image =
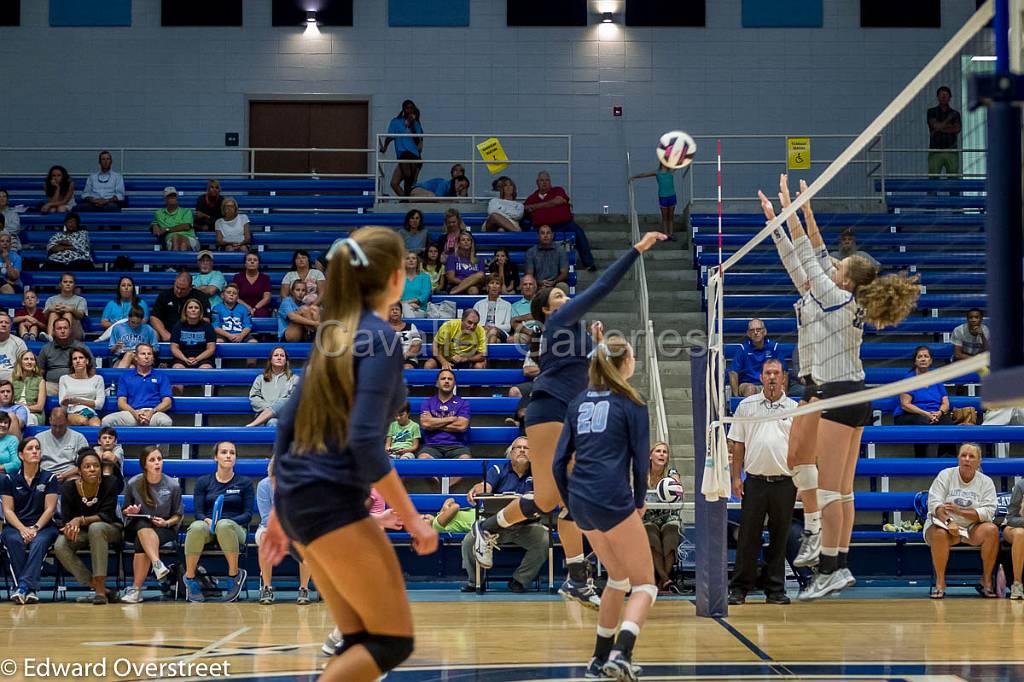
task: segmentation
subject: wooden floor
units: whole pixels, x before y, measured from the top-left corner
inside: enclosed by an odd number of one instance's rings
[[[660,599],[641,635],[634,659],[645,666],[644,680],[729,679],[1024,680],[1024,603],[963,597],[937,602],[926,599],[850,599],[778,606],[753,603],[733,608],[727,620],[697,619],[692,602],[680,599]],[[0,605],[0,679],[203,679],[210,673],[194,666],[217,664],[235,680],[313,680],[324,661],[318,649],[332,625],[324,605],[193,604],[157,603],[98,606],[44,603],[31,606]],[[596,615],[556,599],[511,600],[504,597],[455,598],[444,592],[416,593],[417,646],[413,658],[389,682],[444,680],[451,682],[502,682],[580,678],[592,646]],[[56,664],[94,663],[89,670],[26,668],[26,656]]]

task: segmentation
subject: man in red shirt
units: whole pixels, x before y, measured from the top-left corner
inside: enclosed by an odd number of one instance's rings
[[[524,210],[530,217],[535,229],[541,225],[549,225],[553,231],[573,231],[575,238],[575,245],[583,267],[590,271],[597,270],[588,240],[584,231],[574,220],[569,197],[562,187],[552,187],[549,172],[541,170],[538,174],[536,182],[538,189],[524,201]]]

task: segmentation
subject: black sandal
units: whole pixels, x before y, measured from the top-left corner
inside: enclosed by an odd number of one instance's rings
[[[945,594],[945,588],[940,588],[936,586],[933,586],[930,591],[929,595],[931,599],[940,600],[944,598]]]
[[[976,586],[976,590],[982,597],[987,598],[997,598],[998,596],[996,592],[990,587],[986,587],[980,584]]]

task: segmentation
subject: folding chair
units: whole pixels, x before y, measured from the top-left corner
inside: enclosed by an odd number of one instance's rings
[[[497,495],[477,495],[475,509],[478,521],[495,515],[505,507],[511,501],[519,499],[520,495],[510,494],[501,494]],[[549,591],[554,591],[554,534],[550,525],[546,525],[548,540],[548,555],[547,559]],[[486,591],[487,573],[486,569],[482,569],[478,563],[474,562],[475,568],[475,582],[478,594],[482,594]],[[536,579],[538,592],[542,589],[539,575]]]

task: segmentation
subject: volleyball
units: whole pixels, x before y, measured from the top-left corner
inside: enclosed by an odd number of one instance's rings
[[[658,498],[663,502],[677,502],[681,500],[683,496],[683,486],[673,478],[667,477],[660,480],[657,485],[656,490]]]
[[[673,131],[662,134],[657,149],[657,155],[660,162],[668,168],[677,169],[685,167],[691,163],[696,153],[696,144],[692,137],[683,131]]]

